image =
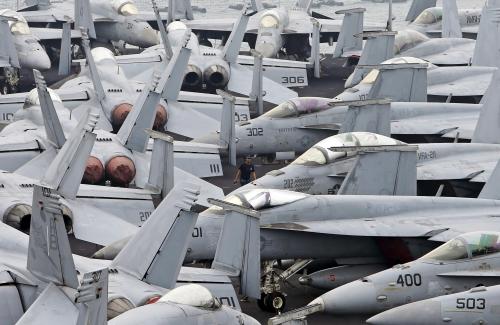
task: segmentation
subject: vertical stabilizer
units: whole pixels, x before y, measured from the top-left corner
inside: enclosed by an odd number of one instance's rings
[[[174,161],[173,138],[163,133],[151,130],[147,130],[150,137],[154,139],[153,148],[151,158],[148,183],[147,184],[148,189],[152,189],[160,194],[162,200],[166,196],[174,186]]]
[[[71,23],[65,22],[63,25],[61,43],[60,53],[59,60],[58,75],[63,76],[69,75],[71,71]]]
[[[75,5],[74,11],[75,15],[74,16],[74,29],[79,30],[83,29],[87,31],[88,36],[95,40],[96,36],[95,28],[90,5],[90,0],[74,0],[74,7]]]
[[[490,0],[486,2],[481,15],[481,19],[472,61],[472,65],[477,66],[481,66],[500,67],[500,0]]]
[[[85,273],[75,296],[75,302],[80,311],[76,325],[106,325],[107,323],[108,286],[108,269],[104,269],[92,272]]]
[[[357,153],[356,161],[344,180],[337,194],[342,195],[384,195],[415,196],[417,183],[416,178],[416,154],[417,146],[401,145],[387,146],[340,148],[330,148],[332,151],[348,153],[354,151]]]
[[[462,38],[462,33],[456,0],[442,0],[443,4],[442,32],[442,38]]]
[[[233,29],[222,51],[222,55],[225,61],[229,63],[236,63],[247,27],[250,17],[257,13],[257,8],[245,7],[235,24],[234,23]]]
[[[167,60],[171,59],[173,55],[173,51],[164,25],[162,20],[155,0],[151,0],[153,9],[158,27],[163,46],[165,50]]]
[[[191,208],[195,205],[199,194],[199,186],[183,182],[174,187],[140,229],[128,242],[112,262],[111,266],[127,273],[147,283],[169,289],[174,288],[182,265],[197,217],[197,213],[191,212]]]
[[[213,199],[209,199],[209,203],[222,207],[225,211],[225,217],[221,234],[220,235],[212,267],[214,269],[226,272],[230,275],[240,277],[240,290],[243,295],[254,298],[260,298],[260,215],[258,211],[246,208],[223,201]],[[263,191],[262,195],[269,195]]]
[[[363,48],[363,38],[354,36],[363,33],[363,24],[365,8],[351,8],[353,9],[340,10],[335,13],[338,14],[344,14],[342,25],[333,55],[334,58],[343,57],[346,53],[359,51],[360,53]]]
[[[348,107],[344,122],[343,122],[339,133],[355,132],[369,132],[391,137],[391,125],[390,127],[391,117],[390,100],[380,99],[375,99],[373,100],[347,102],[332,102],[331,106],[343,106],[347,105]]]
[[[251,52],[254,58],[254,62],[252,78],[252,86],[251,91],[249,95],[249,99],[254,102],[254,105],[256,109],[257,115],[258,117],[264,113],[264,109],[263,105],[264,101],[263,98],[264,94],[263,87],[263,55],[253,49]]]
[[[376,65],[394,57],[394,45],[396,32],[387,31],[385,32],[374,32],[370,33],[356,34],[355,38],[362,40],[365,36],[367,39],[357,66],[352,74],[350,75],[345,84],[345,88],[349,88],[356,85],[371,71],[362,67],[365,65]]]
[[[367,98],[371,99],[384,98],[390,99],[394,102],[427,102],[427,64],[422,64],[416,63],[414,64],[385,64],[374,66],[369,66],[368,69],[378,69],[379,73],[369,92]]]
[[[2,37],[0,37],[0,66],[7,67],[11,67],[20,68],[20,65],[17,51],[15,47],[14,38],[10,30],[9,21],[15,20],[13,17],[0,16],[0,32],[2,33]]]
[[[223,91],[218,90],[217,92],[223,99],[223,106],[221,122],[220,135],[220,146],[223,148],[227,148],[228,154],[229,159],[232,166],[236,166],[236,148],[235,115],[235,97]]]
[[[473,143],[477,143],[500,144],[500,94],[499,90],[500,86],[500,72],[498,69],[494,74],[491,82],[486,92],[481,101],[482,105],[479,117],[471,141]]]

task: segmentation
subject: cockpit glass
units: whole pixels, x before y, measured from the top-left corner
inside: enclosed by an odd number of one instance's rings
[[[307,197],[307,194],[300,193],[296,192],[273,189],[268,189],[264,190],[260,189],[254,189],[252,190],[246,191],[235,194],[242,201],[244,206],[251,208],[255,210],[260,210],[274,207],[294,202],[303,198]]]
[[[354,150],[352,153],[340,152],[336,152],[328,149],[333,148],[349,147],[366,146],[397,145],[405,145],[405,143],[388,137],[368,132],[352,132],[348,133],[344,133],[329,137],[319,142],[310,149],[296,159],[292,164],[301,165],[314,166],[323,165],[327,163],[331,163],[338,159],[352,156],[357,154]]]
[[[414,30],[409,29],[398,32],[395,37],[395,41],[394,45],[395,49],[395,54],[398,54],[403,51],[410,49],[423,42],[428,40],[429,38],[423,34]]]
[[[120,15],[126,16],[137,15],[138,13],[139,12],[137,7],[132,3],[126,3],[120,7],[118,11]]]
[[[280,118],[293,117],[298,116],[298,111],[295,105],[290,101],[285,101],[287,102],[282,103],[264,114],[262,115],[272,118]]]
[[[330,108],[329,104],[332,100],[328,98],[312,97],[302,97],[289,100],[277,106],[263,115],[272,118],[279,118],[296,117],[302,115],[309,114],[325,110]]]
[[[279,26],[279,22],[277,18],[273,15],[267,14],[269,15],[264,15],[260,20],[260,26],[264,28],[276,28]]]
[[[426,260],[452,261],[455,260],[467,259],[469,257],[466,244],[461,238],[456,238],[444,244],[432,251],[420,258]]]
[[[425,10],[416,18],[414,22],[417,24],[425,25],[434,24],[442,20],[442,12],[443,11],[438,8],[432,8]]]
[[[208,289],[200,285],[196,284],[189,284],[180,286],[170,291],[160,298],[158,302],[167,302],[185,305],[207,309],[219,309],[221,306],[220,302],[216,299]]]
[[[488,255],[500,252],[500,233],[487,233],[475,232],[462,235],[451,240],[432,251],[421,258],[421,259],[445,261],[459,260],[471,257],[475,257]]]
[[[28,24],[25,22],[19,21],[15,21],[10,27],[11,33],[15,35],[26,35],[30,34],[30,30]]]
[[[292,164],[310,166],[314,166],[325,165],[327,162],[327,158],[325,150],[322,148],[312,147],[296,159],[295,160]]]
[[[367,74],[361,82],[363,84],[373,84],[376,80],[378,76],[379,72],[379,70],[377,69],[373,69]]]

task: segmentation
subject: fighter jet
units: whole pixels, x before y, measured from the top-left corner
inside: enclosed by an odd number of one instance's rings
[[[341,286],[321,296],[318,301],[325,305],[325,312],[342,314],[349,313],[375,314],[398,306],[417,301],[467,290],[480,286],[490,286],[499,284],[500,278],[495,275],[499,267],[498,242],[499,232],[485,230],[460,235],[414,261],[394,266],[391,268],[372,275],[362,277],[358,280]],[[406,324],[402,319],[397,320]]]
[[[367,57],[375,56],[382,58],[372,62],[378,63],[390,58],[393,55],[397,57],[414,57],[422,59],[435,65],[442,66],[469,65],[472,60],[475,44],[474,40],[462,38],[462,34],[458,21],[459,20],[455,0],[445,0],[443,3],[446,13],[445,17],[450,16],[443,24],[443,34],[448,36],[441,38],[430,38],[424,34],[413,29],[404,29],[397,32],[381,32],[363,33],[363,27],[362,22],[365,9],[361,8],[350,9],[337,12],[345,15],[339,38],[336,44],[333,56],[337,58],[343,57],[348,59],[348,63],[352,65],[357,64],[362,53],[363,43],[362,38],[366,38],[381,37],[386,36],[386,40],[388,49],[380,48],[371,50]],[[394,46],[394,53],[385,53],[390,51],[390,46]],[[373,40],[367,42],[368,46],[373,46]],[[363,59],[360,64],[366,64]],[[394,38],[390,35],[395,34]]]
[[[192,32],[188,46],[193,51],[184,78],[183,89],[194,91],[224,89],[247,96],[251,95],[254,76],[253,69],[254,57],[238,55],[248,21],[255,13],[256,8],[246,7],[233,27],[228,40],[222,49],[200,45],[198,36]],[[173,49],[179,46],[188,28],[184,22],[175,21],[169,24],[166,31],[160,28],[163,44],[149,48],[139,54],[121,56],[116,59],[118,63],[128,77],[143,81],[147,81],[156,67],[164,65],[170,58]],[[288,60],[270,59],[264,59],[259,70],[263,70],[263,91],[265,91],[264,100],[273,103],[277,103],[296,96],[296,92],[285,87],[302,87],[308,84],[306,62],[297,62]]]
[[[314,17],[321,27],[320,31],[322,37],[317,41],[333,43],[337,38],[340,30],[341,21],[330,19],[332,18],[311,11],[311,6],[312,0],[299,0],[294,9],[287,9],[282,7],[266,10],[261,10],[261,13],[250,21],[246,30],[246,40],[250,46],[262,54],[265,58],[273,58],[278,56],[282,51],[288,56],[296,56],[302,59],[306,59],[310,57],[311,53],[311,47],[309,43],[309,35],[313,33],[313,23],[310,18]],[[205,19],[185,21],[186,25],[196,33],[202,34],[201,39],[227,36],[230,32],[235,19]],[[366,26],[365,31],[383,30],[383,26]],[[260,1],[256,1],[261,9]]]
[[[138,21],[138,9],[132,0],[99,1],[97,0],[76,0],[60,2],[50,2],[50,0],[36,0],[29,2],[28,6],[18,11],[25,17],[29,25],[36,26],[50,24],[60,27],[65,22],[74,21],[76,30],[82,27],[89,29],[89,36],[99,42],[108,44],[112,41],[124,41],[125,43],[145,48],[151,46],[158,44],[159,40],[156,31],[146,22]]]
[[[426,142],[441,142],[454,139],[471,140],[483,105],[451,103],[425,103],[426,95],[426,69],[420,65],[388,65],[380,71],[368,98],[394,98],[398,101],[390,104],[390,131],[384,129],[378,133],[390,135],[399,140],[419,143]],[[290,100],[272,109],[263,115],[249,121],[234,126],[234,138],[236,156],[257,155],[265,157],[270,160],[292,159],[310,148],[312,143],[323,140],[339,132],[347,115],[349,105],[367,104],[367,102],[335,102],[327,98],[304,97]],[[489,104],[483,111],[496,111],[496,92],[491,90],[484,97],[484,102]],[[194,140],[198,142],[218,144],[223,133],[222,128],[220,134],[213,133]],[[496,73],[490,88],[495,89],[500,81]],[[345,127],[343,132],[353,130]],[[362,128],[357,131],[368,131]],[[497,158],[493,157],[493,165]],[[368,130],[377,132],[373,128]]]
[[[84,172],[85,162],[97,135],[92,133],[96,124],[95,116],[91,116],[76,129],[48,168],[40,185],[34,185],[33,206],[29,241],[27,236],[8,226],[0,224],[3,246],[0,252],[3,256],[5,276],[2,302],[9,302],[2,310],[3,319],[13,324],[21,315],[26,308],[30,307],[38,296],[43,300],[38,304],[54,306],[55,301],[41,293],[48,283],[74,288],[78,287],[78,275],[86,273],[88,269],[110,269],[109,279],[108,318],[112,318],[134,307],[153,302],[167,291],[174,288],[179,277],[179,284],[188,279],[205,285],[223,301],[228,301],[238,308],[235,294],[228,276],[242,276],[242,292],[252,297],[258,291],[259,265],[254,259],[259,260],[257,222],[255,213],[235,208],[226,226],[230,231],[221,237],[221,248],[218,252],[213,271],[180,267],[186,251],[188,235],[196,221],[197,214],[191,211],[199,194],[199,187],[190,183],[182,183],[170,192],[131,241],[112,262],[93,260],[71,254],[63,220],[63,209],[61,203],[61,194],[66,199],[73,199],[79,187],[79,180]],[[238,249],[226,244],[234,240],[237,235],[241,244]],[[221,308],[218,303],[209,306],[219,318]],[[185,318],[196,317],[197,309],[193,309]],[[176,293],[166,299],[175,304]],[[243,248],[251,254],[246,257]],[[29,320],[36,316],[31,313]],[[180,290],[184,295],[187,290]],[[69,311],[66,316],[71,317]]]
[[[436,7],[436,0],[413,0],[405,20],[410,22],[408,27],[429,35],[433,37],[442,37],[442,25],[444,13],[443,7]],[[458,10],[459,23],[464,37],[476,39],[478,32],[478,26],[480,23],[483,13],[481,9],[468,8],[470,9],[462,9]]]
[[[406,324],[419,325],[436,324],[444,321],[460,325],[479,323],[487,324],[488,323],[494,324],[498,318],[492,307],[497,305],[500,292],[500,285],[488,287],[479,286],[466,291],[411,303],[395,308],[377,315],[367,320],[368,324],[400,324],[403,322]],[[420,312],[423,310],[427,311],[424,313]]]

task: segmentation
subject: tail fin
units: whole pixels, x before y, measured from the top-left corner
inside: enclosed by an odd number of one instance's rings
[[[148,130],[149,135],[154,139],[154,141],[150,164],[149,177],[147,185],[147,189],[153,189],[159,193],[161,198],[159,201],[161,202],[174,186],[174,165],[173,142],[173,138],[163,133],[150,130]],[[159,205],[158,201],[155,205],[155,207]]]
[[[413,0],[410,8],[408,12],[405,20],[411,22],[415,20],[424,10],[428,8],[435,7],[437,2],[437,0]]]
[[[173,55],[173,51],[170,43],[168,37],[165,27],[162,20],[155,0],[151,0],[152,4],[152,6],[156,19],[159,31],[165,51],[167,59],[169,59],[170,60]]]
[[[45,132],[48,140],[55,145],[58,149],[62,148],[66,140],[61,124],[56,111],[51,97],[47,89],[44,77],[38,70],[34,69],[33,71],[39,99],[43,119],[44,123]]]
[[[500,101],[500,94],[498,90],[500,85],[500,71],[497,70],[494,74],[491,82],[485,94],[482,99],[482,106],[477,124],[476,125],[471,141],[473,143],[500,144],[500,109],[499,105]]]
[[[219,90],[218,89],[217,94],[223,98],[223,106],[221,122],[220,135],[220,146],[228,149],[228,155],[230,162],[231,166],[236,166],[236,154],[235,121],[235,97],[223,91]]]
[[[333,57],[339,58],[343,56],[345,52],[357,51],[361,51],[363,48],[363,37],[356,37],[354,36],[363,33],[364,19],[364,12],[367,10],[364,8],[351,8],[353,9],[340,10],[335,13],[338,14],[344,14],[342,25],[333,55]]]
[[[484,199],[500,200],[500,160],[496,165],[487,182],[486,183],[477,198]]]
[[[98,70],[91,52],[90,47],[90,43],[88,35],[86,29],[81,29],[82,37],[82,41],[81,43],[84,50],[92,81],[97,97],[98,101],[102,104],[105,97],[105,93]]]
[[[182,19],[190,20],[194,20],[192,9],[191,0],[168,0],[168,24],[175,20],[184,20]]]
[[[89,0],[75,0],[74,7],[74,29],[78,30],[85,29],[90,37],[91,38],[96,39],[96,33]]]
[[[315,78],[321,78],[321,69],[320,62],[321,56],[320,51],[321,29],[321,25],[317,19],[311,18],[313,29],[311,40],[311,56],[309,59],[309,65],[313,65],[313,73]]]
[[[391,119],[390,100],[375,99],[371,100],[348,102],[334,102],[330,104],[333,106],[343,106],[348,105],[348,110],[346,114],[345,119],[338,133],[357,132],[370,132],[390,137],[391,135],[391,124],[390,126]]]
[[[41,182],[43,186],[51,188],[67,199],[71,199],[75,198],[82,178],[85,170],[86,162],[90,154],[96,138],[96,136],[93,132],[98,119],[98,115],[94,113],[89,112],[87,116],[80,121],[77,127],[71,134],[47,170]]]
[[[71,23],[66,21],[63,25],[60,52],[59,60],[58,75],[62,76],[67,75],[71,72]]]
[[[2,33],[2,37],[0,37],[0,66],[11,66],[16,68],[20,68],[20,65],[17,51],[15,47],[14,38],[10,30],[9,21],[16,20],[12,17],[0,16],[0,32]]]
[[[300,10],[305,12],[310,13],[311,7],[313,0],[297,0],[295,5],[295,9],[296,8]]]
[[[376,65],[394,57],[394,44],[396,32],[387,31],[383,32],[376,32],[359,34],[355,35],[355,38],[360,38],[361,42],[364,37],[368,38],[365,44],[357,67],[345,83],[345,88],[349,88],[357,84],[368,74],[370,70],[363,68],[364,65]]]
[[[398,146],[388,146],[341,148],[332,148],[329,150],[344,152],[348,153],[354,151],[358,153],[356,161],[344,180],[337,194],[342,195],[397,195],[416,196],[416,154],[417,146],[402,145]]]
[[[250,51],[254,57],[254,62],[252,78],[252,88],[249,97],[250,101],[254,103],[258,117],[264,113],[263,101],[264,102],[263,98],[264,94],[263,89],[263,56],[255,50]]]
[[[198,214],[190,211],[195,204],[199,194],[199,187],[189,183],[180,183],[174,187],[136,234],[125,246],[111,263],[112,267],[122,270],[142,281],[169,289],[174,288],[183,261],[185,257],[190,236],[197,218]]]
[[[246,32],[247,27],[250,17],[257,13],[257,7],[245,7],[242,12],[235,24],[234,23],[233,29],[222,51],[223,58],[230,63],[236,63],[240,50],[243,39]]]
[[[483,66],[500,67],[500,55],[498,54],[500,51],[500,1],[487,1],[482,11],[478,34],[472,61],[472,65],[479,66]]]
[[[96,325],[106,325],[107,323],[108,284],[108,269],[103,269],[97,271],[86,273],[84,275],[80,285],[77,290],[75,301],[80,311],[76,325],[85,325],[89,324]]]
[[[376,66],[366,66],[363,68],[378,69],[379,73],[369,92],[367,98],[371,99],[382,98],[388,98],[395,102],[427,102],[427,64],[383,64]]]
[[[462,38],[462,34],[459,17],[457,5],[456,0],[443,0],[443,7],[442,30],[442,38]]]
[[[90,115],[88,119],[80,123],[78,128],[66,142],[48,169],[40,185],[35,185],[33,191],[33,198],[28,253],[27,268],[40,279],[44,281],[66,286],[77,289],[78,284],[77,276],[64,222],[62,208],[59,194],[70,199],[75,197],[85,169],[85,164],[92,148],[96,136],[92,132],[96,124],[95,116]]]
[[[214,260],[212,264],[212,268],[226,272],[234,276],[240,276],[241,281],[240,290],[243,295],[254,298],[260,298],[260,227],[259,212],[226,202],[210,198],[209,203],[216,205],[225,209],[226,212],[222,231],[218,242]]]
[[[117,137],[122,144],[129,149],[140,152],[145,152],[149,138],[145,130],[153,127],[156,111],[156,106],[159,102],[162,95],[168,100],[176,100],[181,88],[183,79],[182,77],[187,67],[191,51],[185,47],[179,47],[161,75],[155,72],[149,83],[142,92],[134,105],[134,109],[128,114],[117,135]]]

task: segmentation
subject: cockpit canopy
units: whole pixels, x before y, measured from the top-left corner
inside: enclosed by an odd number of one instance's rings
[[[139,11],[135,4],[130,0],[113,0],[112,2],[112,6],[115,11],[119,14],[125,16],[137,15]]]
[[[14,11],[9,9],[2,9],[4,10],[0,10],[0,15],[2,16],[11,17],[16,19],[16,21],[10,21],[8,22],[10,29],[11,33],[14,35],[27,35],[31,34],[31,32],[26,20],[22,15],[20,15]]]
[[[263,116],[274,118],[280,118],[297,117],[301,115],[313,113],[325,110],[331,107],[328,105],[332,100],[327,98],[313,97],[301,97],[297,98],[294,98],[283,103],[279,105],[267,112]]]
[[[275,207],[291,203],[310,196],[307,194],[284,190],[276,189],[252,189],[232,194],[227,196],[224,201],[256,210],[261,210]],[[211,213],[219,214],[223,212],[222,208],[213,206],[208,209]]]
[[[279,25],[279,21],[275,14],[267,14],[265,15],[263,15],[260,20],[260,27],[267,28],[277,28]]]
[[[415,30],[409,29],[400,31],[397,35],[396,33],[394,46],[395,50],[395,54],[399,54],[403,51],[410,49],[423,42],[429,40],[429,37]]]
[[[199,308],[210,309],[219,309],[221,306],[220,302],[216,299],[208,289],[200,285],[196,284],[187,284],[176,288],[170,291],[160,298],[158,302],[168,302],[178,304],[186,305]]]
[[[416,24],[425,25],[429,25],[438,23],[438,22],[442,21],[442,14],[443,16],[442,8],[438,7],[433,7],[425,10],[418,16],[417,17],[414,22]]]
[[[352,156],[356,154],[355,152],[350,153],[340,152],[333,152],[328,148],[337,147],[377,146],[386,145],[405,145],[405,143],[382,135],[368,132],[352,132],[350,133],[344,133],[329,137],[319,142],[296,159],[292,164],[296,165],[317,166],[328,164],[333,162],[338,159]]]
[[[380,64],[427,64],[427,70],[431,70],[437,67],[436,66],[426,61],[419,58],[411,57],[397,57],[385,61]],[[361,82],[363,84],[373,84],[376,80],[378,76],[379,72],[379,70],[378,69],[374,69],[369,72]]]
[[[459,236],[447,242],[420,258],[420,259],[425,260],[450,261],[460,260],[483,256],[500,252],[500,232],[471,232]]]

